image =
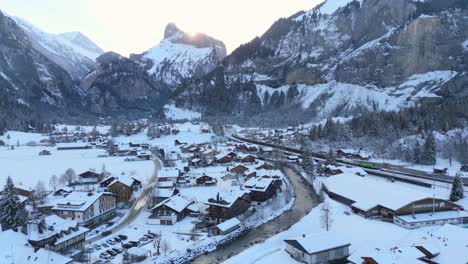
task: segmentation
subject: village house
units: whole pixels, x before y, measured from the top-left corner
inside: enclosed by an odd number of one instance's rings
[[[102,180],[103,176],[102,174],[99,174],[92,171],[87,171],[78,175],[77,180],[70,184],[69,185],[73,190],[90,191],[91,191],[95,190],[98,186],[100,181]]]
[[[219,224],[215,226],[214,230],[214,234],[217,235],[225,235],[230,233],[240,228],[241,226],[241,222],[237,219],[239,218],[234,217]]]
[[[163,201],[169,198],[178,194],[179,194],[179,190],[176,188],[154,188],[151,194],[152,201],[150,205],[150,209],[151,208]]]
[[[49,263],[53,263],[68,264],[73,262],[72,258],[59,254],[47,249],[41,248],[37,249],[30,245],[28,241],[27,235],[20,232],[16,232],[10,229],[5,231],[0,231],[0,248],[6,249],[2,253],[2,263],[13,263],[30,264]],[[7,260],[7,262],[3,262]]]
[[[184,198],[179,195],[175,195],[161,202],[155,206],[151,210],[151,214],[149,223],[153,224],[166,225],[172,225],[177,222],[180,221],[190,214],[194,214],[198,213],[198,209],[190,205],[195,203]]]
[[[177,184],[178,180],[181,175],[180,171],[176,168],[162,168],[158,173],[158,182],[170,182],[174,186]]]
[[[138,190],[142,185],[141,181],[131,177],[124,175],[116,177],[113,176],[106,179],[100,183],[101,188],[103,188],[107,191],[115,195],[117,204],[122,203],[126,203],[130,201],[132,197],[134,191]]]
[[[236,192],[232,191],[229,193],[224,194],[221,196],[218,192],[216,198],[211,198],[204,204],[208,205],[207,212],[207,221],[213,223],[218,224],[237,216],[241,215],[247,211],[250,207],[250,203],[249,194],[244,191],[238,191]]]
[[[274,179],[270,178],[262,178],[258,177],[256,178],[251,178],[246,182],[244,183],[243,188],[250,191],[250,199],[253,205],[262,206],[268,204],[277,196],[278,186],[274,184]]]
[[[339,260],[345,260],[349,255],[349,248],[351,244],[341,238],[341,235],[327,233],[326,234],[312,235],[308,236],[304,235],[301,238],[284,240],[286,244],[285,251],[294,259],[299,262],[310,264],[324,264]]]
[[[40,220],[32,220],[27,223],[27,235],[29,243],[35,248],[46,248],[53,251],[64,253],[68,251],[79,251],[84,249],[86,233],[90,230],[78,225],[77,221],[72,221],[61,218],[55,215],[50,215]]]
[[[219,154],[214,157],[214,162],[218,163],[219,164],[225,164],[232,163],[234,159],[235,158],[231,155],[227,154]]]
[[[73,192],[58,201],[52,209],[53,213],[65,219],[77,221],[80,225],[89,226],[101,223],[111,218],[115,215],[116,207],[116,199],[114,195],[110,193],[106,193],[102,192],[98,193]]]
[[[196,184],[199,185],[206,185],[204,186],[211,185],[215,185],[217,181],[216,178],[211,177],[205,174],[201,175],[198,175],[196,178]]]
[[[245,173],[250,169],[242,165],[238,165],[236,166],[231,169],[230,168],[230,172],[238,176],[245,176]]]
[[[82,150],[91,149],[92,147],[90,144],[86,143],[60,143],[56,145],[58,151],[59,150]]]
[[[256,161],[256,157],[252,155],[248,154],[249,155],[239,155],[237,159],[241,162],[244,163],[255,163]]]

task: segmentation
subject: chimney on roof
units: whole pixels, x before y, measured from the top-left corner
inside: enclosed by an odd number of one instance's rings
[[[301,236],[304,238],[307,236],[304,234]]]

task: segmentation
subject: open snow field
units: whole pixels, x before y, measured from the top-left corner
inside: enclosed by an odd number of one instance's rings
[[[0,147],[0,165],[3,169],[0,173],[0,185],[3,185],[7,177],[11,176],[16,186],[21,188],[30,189],[40,180],[48,186],[50,177],[55,174],[59,177],[64,173],[66,169],[71,168],[78,174],[92,169],[100,173],[104,164],[107,171],[114,175],[120,175],[124,173],[128,175],[133,175],[144,182],[151,177],[154,170],[154,165],[152,161],[125,162],[123,157],[109,157],[99,158],[98,155],[107,153],[101,149],[77,150],[67,150],[57,151],[55,147],[35,147],[21,146],[11,150],[4,147]],[[38,153],[45,149],[51,151],[51,156],[39,156]]]

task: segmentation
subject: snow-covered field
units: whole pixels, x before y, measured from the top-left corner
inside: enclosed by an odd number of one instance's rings
[[[200,119],[201,117],[201,113],[195,112],[191,110],[179,108],[174,105],[170,104],[171,105],[167,105],[164,107],[165,113],[166,118],[172,120],[191,120]]]
[[[37,142],[48,137],[38,134],[10,131],[0,138],[8,144],[14,145],[15,149],[10,149],[6,147],[0,147],[0,165],[3,169],[0,173],[0,184],[3,184],[8,176],[11,176],[15,184],[19,187],[29,189],[33,187],[40,180],[48,186],[49,179],[53,175],[59,176],[64,173],[66,169],[71,168],[78,174],[92,169],[100,173],[104,164],[106,170],[114,175],[119,175],[123,173],[137,177],[144,181],[151,177],[154,169],[154,165],[152,161],[129,162],[124,162],[124,157],[98,157],[98,155],[106,154],[106,151],[101,149],[77,150],[65,150],[59,151],[54,147],[26,146],[27,143],[33,141]],[[43,150],[50,150],[51,156],[38,156],[39,152]],[[15,146],[19,141],[20,147]],[[11,139],[6,139],[8,134]]]

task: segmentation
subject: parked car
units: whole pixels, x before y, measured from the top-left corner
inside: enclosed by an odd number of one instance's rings
[[[144,242],[150,240],[145,236],[142,237],[138,240]]]
[[[122,253],[125,251],[121,248],[112,248],[112,250],[120,254],[121,253]]]
[[[116,242],[120,242],[123,240],[118,237],[115,237],[112,239]]]
[[[97,251],[98,250],[102,249],[102,246],[98,244],[95,244],[94,247]]]
[[[129,241],[129,243],[133,245],[135,247],[139,246],[140,244],[140,242],[138,241]]]
[[[122,235],[118,235],[119,238],[123,240],[127,240],[128,238],[128,236],[124,235],[120,234]]]
[[[106,230],[108,231],[104,231],[100,234],[104,237],[109,235],[113,232],[110,230]]]
[[[135,246],[131,243],[126,243],[122,245],[123,248],[128,249],[133,247]]]
[[[116,256],[118,253],[112,250],[108,250],[106,251],[109,255],[113,256]]]
[[[106,243],[102,243],[102,245],[101,243],[102,247],[107,248],[110,246]]]
[[[100,254],[99,257],[104,259],[108,259],[110,256],[108,253],[104,252]]]
[[[149,238],[150,239],[152,239],[157,236],[149,233],[148,233],[143,236],[145,236]]]

